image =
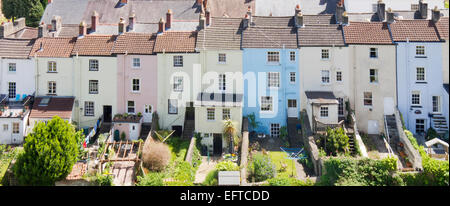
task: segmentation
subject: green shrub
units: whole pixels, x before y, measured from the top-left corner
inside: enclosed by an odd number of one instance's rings
[[[325,138],[325,142],[324,144],[327,154],[331,154],[331,155],[335,156],[338,154],[348,154],[349,152],[349,138],[345,133],[345,132],[341,127],[333,129],[329,128],[327,130],[327,134]]]
[[[304,181],[284,175],[281,175],[274,178],[268,179],[268,186],[312,186],[315,184],[310,180]]]
[[[263,181],[271,178],[275,177],[276,173],[276,165],[272,162],[271,158],[267,155],[259,154],[257,154],[253,156],[252,161],[249,167],[249,177],[254,179],[257,182]]]
[[[27,185],[54,185],[55,182],[64,179],[71,171],[73,166],[77,160],[79,152],[79,144],[84,137],[81,132],[75,132],[74,126],[57,116],[56,116],[47,123],[40,122],[34,127],[33,132],[25,138],[24,148],[24,152],[20,154],[13,169],[14,173],[20,184]]]
[[[214,186],[218,185],[218,170],[215,169],[215,170],[210,171],[207,175],[203,183],[202,184],[202,185],[207,186]]]
[[[135,185],[140,186],[164,186],[164,181],[163,181],[165,176],[164,173],[150,172],[143,177],[139,176],[137,177],[138,183]]]
[[[229,161],[221,161],[223,162],[219,162],[216,166],[216,169],[219,171],[239,171],[239,167],[236,163]]]
[[[167,184],[171,185],[186,186],[192,186],[195,179],[195,169],[192,165],[187,162],[183,161],[180,161],[175,163],[175,167],[170,176],[176,181],[173,181],[178,183],[174,184],[173,182]]]
[[[426,136],[426,140],[431,140],[431,139],[439,137],[438,133],[437,132],[434,128],[430,127],[427,131]]]
[[[98,186],[111,186],[115,185],[113,183],[113,177],[111,175],[105,174],[98,174],[96,175],[96,179],[95,183],[96,182]]]

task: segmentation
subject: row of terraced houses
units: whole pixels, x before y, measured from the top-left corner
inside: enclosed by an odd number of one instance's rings
[[[317,1],[287,1],[282,6],[271,0],[237,0],[223,1],[215,0],[149,1],[117,0],[54,0],[49,2],[38,28],[25,27],[24,18],[2,24],[0,28],[0,106],[0,144],[20,144],[33,127],[36,121],[45,121],[56,115],[73,123],[79,129],[107,127],[125,133],[127,139],[135,140],[146,134],[157,117],[160,128],[175,130],[180,136],[191,137],[195,131],[203,136],[202,141],[213,153],[228,146],[222,142],[223,120],[231,119],[240,133],[244,117],[254,115],[260,126],[252,129],[259,135],[278,137],[281,129],[290,121],[299,122],[301,111],[305,111],[313,131],[326,126],[337,125],[353,114],[359,131],[369,134],[385,134],[390,117],[398,113],[402,115],[406,127],[416,135],[423,135],[431,126],[439,133],[448,135],[448,70],[448,10],[442,1],[403,0],[401,4],[397,1],[328,1],[324,4]],[[363,11],[355,8],[371,9]]]

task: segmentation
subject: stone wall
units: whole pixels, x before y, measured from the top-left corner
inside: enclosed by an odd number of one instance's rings
[[[319,155],[319,150],[315,142],[313,134],[308,120],[308,116],[306,111],[305,110],[301,112],[301,114],[302,134],[304,143],[304,149],[308,152],[314,167],[314,171],[316,176],[320,176],[322,173],[322,163],[321,159]]]
[[[400,142],[404,144],[404,150],[409,159],[409,160],[412,164],[414,169],[418,170],[422,170],[422,161],[421,156],[418,150],[415,149],[408,138],[407,138],[402,126],[402,124],[399,111],[397,108],[395,111],[395,116],[397,128],[399,134],[399,138]]]

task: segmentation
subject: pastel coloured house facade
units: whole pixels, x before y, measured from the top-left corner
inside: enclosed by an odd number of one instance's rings
[[[311,127],[315,131],[321,128],[325,129],[327,125],[337,125],[345,118],[348,111],[346,107],[346,101],[353,105],[353,98],[352,85],[353,73],[350,69],[350,62],[349,49],[344,40],[343,35],[342,26],[336,23],[334,15],[298,15],[299,22],[298,35],[300,70],[300,78],[301,110],[306,110]]]
[[[245,78],[244,79],[244,116],[255,114],[255,120],[260,123],[260,127],[254,132],[261,133],[275,137],[279,137],[281,128],[287,125],[287,117],[299,118],[300,97],[299,92],[300,83],[299,64],[300,64],[299,53],[297,49],[297,34],[292,16],[288,17],[272,17],[252,16],[249,14],[243,23],[245,28],[242,40],[244,66],[243,70]]]
[[[240,136],[242,124],[242,112],[243,90],[242,80],[243,54],[240,48],[241,40],[241,18],[210,17],[209,19],[205,18],[200,20],[200,30],[197,37],[196,49],[199,53],[199,62],[201,66],[201,74],[202,78],[201,82],[200,89],[195,95],[194,105],[195,109],[195,131],[202,134],[202,144],[206,146],[211,153],[217,154],[221,154],[225,148],[229,148],[229,140],[223,137],[223,133],[226,120],[231,120],[233,126],[236,130],[236,135]]]
[[[385,126],[384,115],[394,115],[397,106],[396,75],[396,47],[392,41],[387,24],[387,22],[350,22],[349,25],[344,26],[344,35],[346,43],[349,44],[349,56],[351,60],[350,70],[353,74],[353,79],[349,80],[353,83],[354,99],[352,102],[357,122],[358,130],[367,134],[376,134],[385,133]]]
[[[389,25],[392,35],[393,40],[397,45],[397,82],[398,96],[397,94],[398,107],[403,117],[406,128],[416,135],[423,135],[430,127],[434,127],[440,134],[449,128],[438,128],[435,124],[437,120],[442,118],[442,108],[449,105],[443,105],[443,93],[442,64],[443,60],[442,49],[444,42],[441,41],[432,20],[399,20]]]
[[[80,128],[88,128],[94,126],[100,118],[107,122],[111,122],[112,116],[117,110],[117,90],[115,86],[117,83],[117,58],[111,54],[116,38],[116,35],[88,35],[81,33],[74,46],[72,53],[73,64],[75,73],[74,73],[75,107],[74,119]]]
[[[199,54],[195,51],[195,47],[197,35],[197,31],[176,32],[178,31],[161,31],[156,38],[154,51],[157,55],[158,102],[157,103],[159,119],[159,124],[160,128],[165,129],[176,130],[179,135],[184,128],[186,110],[193,111],[193,102],[195,97],[194,92],[195,82],[199,81],[194,74],[199,72]],[[173,44],[170,42],[177,42],[177,44]]]

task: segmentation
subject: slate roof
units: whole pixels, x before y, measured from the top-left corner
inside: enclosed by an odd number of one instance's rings
[[[194,31],[190,32],[184,32],[168,31],[161,34],[157,35],[154,49],[154,52],[165,52],[169,53],[186,52],[195,52],[195,49],[197,37],[197,32]]]
[[[297,40],[296,29],[292,28],[284,27],[280,28],[274,27],[271,28],[267,27],[250,27],[243,31],[242,44],[242,48],[282,48],[295,49],[297,48]]]
[[[448,40],[449,38],[449,17],[441,17],[439,21],[436,23],[435,24],[438,32],[440,36],[440,38]]]
[[[194,5],[196,1],[192,0],[128,0],[128,3],[124,5],[120,5],[118,0],[56,0],[47,6],[41,19],[46,24],[51,23],[51,18],[55,15],[61,16],[63,24],[78,24],[83,20],[88,24],[91,20],[91,16],[94,11],[97,11],[99,15],[99,22],[109,24],[113,23],[117,24],[121,16],[126,19],[134,12],[137,19],[137,23],[157,23],[161,17],[165,17],[166,13],[170,8],[173,12],[173,19],[192,20],[198,20],[198,16],[201,11],[199,7]]]
[[[306,25],[303,27],[298,29],[298,33],[297,37],[299,46],[345,46],[342,29],[341,25]]]
[[[440,41],[439,36],[433,22],[430,20],[401,20],[393,22],[390,26],[393,41],[399,42],[403,42],[408,40],[411,42],[435,42]]]
[[[154,34],[134,33],[126,33],[118,36],[115,43],[112,53],[117,53],[122,54],[126,53],[131,54],[151,54],[155,53],[153,51],[156,39],[156,35]]]
[[[348,44],[393,44],[391,39],[389,30],[386,22],[349,22],[351,23],[343,28],[345,41]]]
[[[253,19],[253,23],[252,26],[263,27],[291,27],[295,26],[295,22],[293,16],[280,17],[268,16],[253,16],[252,19]]]
[[[30,53],[30,57],[34,57],[35,55],[38,57],[70,57],[72,51],[76,41],[76,37],[58,37],[52,38],[48,37],[44,37],[36,40]],[[42,48],[41,50],[41,46],[42,44]]]
[[[312,100],[314,103],[325,104],[338,104],[338,102],[333,92],[323,91],[305,91],[305,95],[306,95],[308,99]]]
[[[255,14],[259,16],[268,16],[271,14],[274,16],[294,16],[295,12],[295,7],[298,3],[303,14],[311,15],[322,14],[334,14],[336,9],[336,5],[338,0],[256,0],[256,10]]]
[[[45,97],[36,97],[30,114],[29,118],[51,118],[54,116],[58,116],[62,118],[63,119],[70,119],[72,115],[72,111],[74,103],[74,97],[51,97],[49,102],[47,106],[40,106],[40,102]]]
[[[7,36],[6,38],[10,38],[25,39],[30,39],[37,38],[38,36],[38,30],[39,29],[30,27],[26,27],[14,33]]]
[[[72,55],[89,56],[109,56],[112,54],[112,50],[117,36],[115,35],[87,35],[85,36],[77,39],[72,51]]]
[[[239,0],[208,0],[207,3],[207,8],[210,9],[211,15],[211,16],[216,17],[222,17],[226,16],[234,18],[239,18],[244,17],[247,11],[249,6],[252,8],[253,12],[254,12],[255,5],[257,1]]]
[[[197,40],[196,49],[213,49],[236,50],[240,50],[241,46],[241,35],[242,31],[240,26],[242,19],[240,18],[231,18],[215,17],[211,17],[211,25],[200,31],[197,36]]]
[[[32,47],[33,47],[34,40],[26,39],[10,39],[2,38],[4,39],[0,39],[0,58],[15,58],[24,59],[28,58]]]

